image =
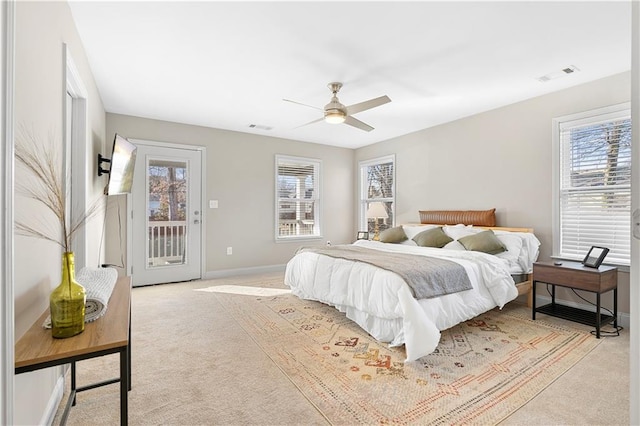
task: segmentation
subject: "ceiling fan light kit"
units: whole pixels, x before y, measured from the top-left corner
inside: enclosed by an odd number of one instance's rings
[[[337,109],[326,109],[324,114],[325,120],[328,123],[335,124],[339,124],[344,122],[346,118],[346,114],[343,110]]]
[[[343,123],[365,131],[370,131],[374,128],[351,116],[353,114],[370,109],[382,105],[391,101],[387,96],[383,96],[355,104],[350,106],[346,106],[339,102],[337,94],[343,85],[339,82],[332,82],[327,85],[333,94],[330,102],[324,106],[323,110],[325,123],[338,124]],[[285,101],[311,107],[312,106],[285,99]],[[314,121],[306,124],[311,124],[322,120],[322,118]]]
[[[337,97],[338,92],[342,86],[342,83],[336,82],[327,84],[333,95],[331,101],[324,108],[324,116],[327,123],[335,124],[339,124],[344,122],[346,118],[347,114],[347,109],[344,105],[340,103]]]

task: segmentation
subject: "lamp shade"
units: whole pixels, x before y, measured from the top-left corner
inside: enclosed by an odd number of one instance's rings
[[[382,218],[386,219],[389,217],[386,210],[385,205],[381,202],[373,202],[369,204],[369,206],[365,216],[368,218]]]

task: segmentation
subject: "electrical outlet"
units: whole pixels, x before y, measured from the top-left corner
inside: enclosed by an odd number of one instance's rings
[[[326,245],[327,247],[331,246],[331,242],[328,240],[327,239]]]
[[[227,255],[232,255],[232,247],[227,247]]]

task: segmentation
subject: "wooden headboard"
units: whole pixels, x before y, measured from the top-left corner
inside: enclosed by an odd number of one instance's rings
[[[479,226],[496,227],[495,208],[488,210],[435,210],[429,211],[421,210],[419,211],[420,219],[420,223],[425,224],[454,225],[457,224],[461,224]]]

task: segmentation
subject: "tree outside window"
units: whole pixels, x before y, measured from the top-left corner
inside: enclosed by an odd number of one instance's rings
[[[149,221],[186,221],[187,189],[187,174],[186,167],[182,166],[176,166],[156,165],[152,163],[149,166]]]
[[[394,183],[395,173],[395,156],[388,156],[381,158],[360,162],[360,185],[361,199],[360,230],[367,230],[372,236],[374,231],[376,220],[380,231],[391,227],[395,224],[395,219],[394,215],[395,211],[395,187]],[[367,211],[370,205],[375,202],[381,202],[385,207],[388,218],[371,218],[367,217]]]

